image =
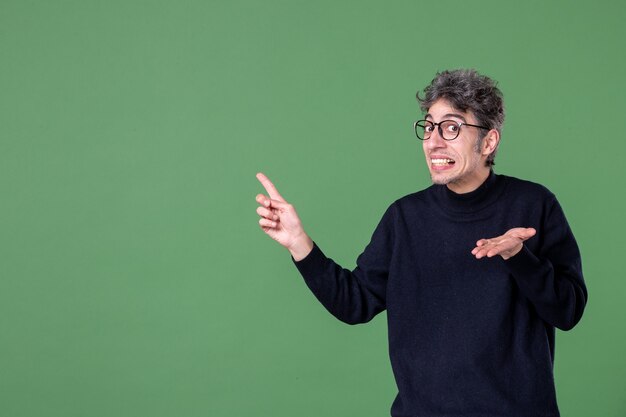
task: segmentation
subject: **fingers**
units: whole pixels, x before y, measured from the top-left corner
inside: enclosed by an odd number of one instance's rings
[[[256,201],[263,206],[268,208],[272,208],[287,209],[290,205],[287,203],[283,201],[272,199],[269,198],[262,194],[258,194],[256,197]]]
[[[280,194],[272,182],[262,173],[257,173],[256,176],[272,199],[284,202],[285,201]]]
[[[522,234],[523,238],[521,239],[526,240],[532,237],[536,234],[536,229],[532,228],[524,228]]]
[[[499,246],[494,246],[494,247],[487,251],[485,255],[488,259],[497,255],[501,255],[503,253],[507,250],[509,250],[507,248],[503,248]]]
[[[511,239],[504,236],[500,236],[500,237],[488,239],[481,239],[476,242],[476,247],[470,252],[478,259],[482,259],[480,258],[486,257],[490,258],[494,256],[498,255],[509,249],[511,245]]]
[[[256,202],[265,207],[269,207],[270,205],[270,199],[265,196],[262,194],[258,194],[256,197]]]
[[[489,239],[483,240],[482,245],[474,248],[471,253],[478,259],[485,258],[483,257],[491,258],[497,255],[502,256],[505,260],[516,254],[520,251],[523,245],[523,240],[517,237],[511,236],[512,237]]]
[[[478,259],[485,257],[491,258],[492,257],[501,254],[505,249],[498,245],[490,245],[488,246],[478,247],[473,249],[471,253]]]
[[[282,202],[268,198],[262,194],[258,194],[256,200],[261,206],[257,208],[257,212],[261,217],[259,220],[259,225],[266,233],[273,229],[279,228],[280,217],[277,213],[279,208],[285,209],[291,206],[288,203]]]
[[[480,248],[478,247],[473,249],[471,253],[477,258],[475,259],[480,259],[486,256],[490,257],[489,256],[489,252],[490,252],[492,248],[490,247],[484,247]]]
[[[478,259],[485,257],[490,258],[500,254],[505,260],[517,254],[522,249],[524,241],[532,237],[536,234],[536,229],[532,228],[527,228],[519,227],[508,230],[504,235],[488,239],[481,239],[476,242],[476,247],[470,252]]]
[[[492,248],[497,247],[498,243],[495,239],[481,239],[476,242],[476,247],[471,251],[472,255],[476,256],[477,260],[487,255]]]
[[[264,207],[258,207],[257,210],[257,214],[267,219],[276,221],[279,220],[279,216],[269,209]]]
[[[261,218],[260,220],[259,218],[259,224],[265,231],[276,228],[278,226],[278,222],[270,220],[265,218]]]
[[[477,247],[480,247],[488,243],[489,241],[489,239],[481,239],[477,241],[476,244]]]

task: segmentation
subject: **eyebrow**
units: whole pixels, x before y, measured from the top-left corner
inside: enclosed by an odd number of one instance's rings
[[[466,123],[467,122],[464,116],[460,114],[456,113],[448,113],[442,116],[444,120],[449,117],[453,117],[461,119],[462,121]],[[424,116],[426,120],[427,119],[430,117],[432,120],[432,115],[429,113]]]

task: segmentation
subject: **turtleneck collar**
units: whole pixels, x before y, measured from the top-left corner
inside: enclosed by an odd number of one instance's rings
[[[504,189],[504,183],[503,178],[495,174],[492,170],[486,180],[475,190],[467,193],[459,194],[452,191],[445,185],[433,185],[434,197],[438,205],[445,211],[455,213],[476,213],[490,205],[496,201]]]

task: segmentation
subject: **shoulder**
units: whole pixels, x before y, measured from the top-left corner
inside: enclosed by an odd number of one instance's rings
[[[384,213],[382,221],[393,223],[404,222],[408,219],[412,219],[417,213],[420,213],[427,209],[432,199],[430,195],[431,186],[426,189],[402,196],[403,197],[398,198],[389,205]]]
[[[536,202],[551,202],[556,200],[555,195],[544,185],[534,182],[506,175],[498,174],[498,178],[505,183],[505,193],[508,198],[518,199],[520,198],[525,200],[530,199]]]
[[[390,205],[388,210],[402,212],[408,210],[412,210],[420,206],[426,205],[429,203],[432,186],[427,188],[413,193],[408,194],[397,199]]]

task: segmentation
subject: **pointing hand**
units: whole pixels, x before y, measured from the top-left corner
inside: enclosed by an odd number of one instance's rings
[[[260,205],[256,210],[260,217],[259,224],[265,233],[280,244],[289,250],[296,261],[303,259],[310,251],[313,247],[313,242],[305,233],[298,215],[294,207],[285,200],[280,194],[272,182],[263,173],[258,173],[256,176],[267,192],[269,197],[262,194],[256,195],[256,200]]]

